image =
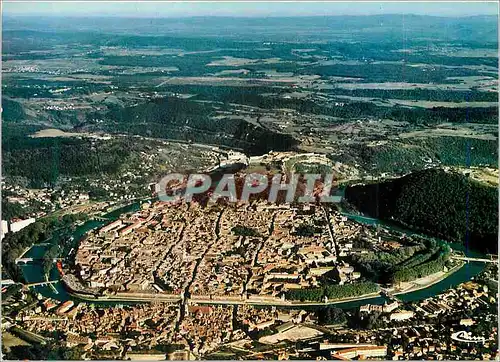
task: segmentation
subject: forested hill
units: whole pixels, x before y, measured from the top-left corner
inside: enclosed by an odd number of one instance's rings
[[[230,147],[239,148],[252,155],[260,155],[270,151],[287,151],[295,148],[298,142],[290,135],[276,132],[239,119],[229,117],[214,119],[216,107],[212,104],[191,101],[174,97],[166,97],[148,101],[134,106],[124,107],[116,106],[108,112],[107,116],[111,121],[102,127],[110,133],[120,133],[137,134],[145,136],[196,142],[200,143],[221,145]]]
[[[345,195],[346,199],[361,212],[380,219],[396,221],[426,233],[452,242],[467,243],[469,248],[489,252],[497,252],[498,216],[498,192],[496,188],[484,185],[461,174],[437,169],[430,169],[413,173],[401,178],[376,184],[352,186],[347,188]]]

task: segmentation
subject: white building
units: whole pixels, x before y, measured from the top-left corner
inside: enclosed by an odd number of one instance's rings
[[[400,321],[408,319],[413,317],[414,316],[414,312],[412,311],[399,311],[401,312],[392,313],[390,316],[390,320]]]
[[[459,324],[465,326],[471,326],[475,324],[475,321],[469,318],[467,319],[461,319]]]
[[[383,308],[383,312],[388,313],[389,313],[398,308],[399,304],[397,301],[393,301],[395,302],[388,304],[384,304]]]
[[[345,359],[352,359],[358,357],[362,357],[359,359],[365,359],[371,357],[385,357],[387,354],[387,346],[367,346],[365,347],[358,347],[341,350],[332,353],[332,357],[340,358]]]
[[[0,240],[2,240],[7,232],[8,232],[8,224],[6,220],[1,220]]]
[[[14,233],[19,231],[36,221],[35,218],[28,218],[28,219],[11,222],[10,227],[10,231]],[[2,228],[3,230],[3,226],[2,224]]]

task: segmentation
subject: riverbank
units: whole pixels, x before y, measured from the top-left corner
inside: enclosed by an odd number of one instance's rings
[[[397,295],[409,293],[421,290],[429,287],[442,281],[450,276],[454,273],[461,269],[466,263],[462,261],[457,265],[452,268],[446,272],[440,272],[421,278],[415,280],[410,282],[402,283],[400,284],[409,284],[408,288],[402,287],[400,291],[395,291],[398,289],[389,290],[393,295]]]
[[[354,297],[331,300],[327,302],[314,302],[283,300],[268,301],[247,299],[237,300],[229,300],[204,298],[188,299],[187,302],[201,304],[228,305],[245,305],[268,306],[298,307],[323,306],[354,302],[381,296],[379,291]]]
[[[100,294],[95,290],[87,290],[81,285],[73,274],[66,274],[61,278],[61,282],[69,295],[77,299],[90,302],[122,302],[126,303],[128,302],[132,303],[141,302],[154,302],[158,301],[165,302],[177,303],[181,301],[181,296],[176,294],[144,293],[123,292],[119,292],[112,294]]]
[[[308,306],[324,306],[359,301],[380,296],[380,291],[377,292],[346,298],[331,300],[324,302],[282,300],[278,298],[270,298],[266,302],[265,298],[250,298],[244,299],[232,298],[234,299],[212,298],[209,296],[196,296],[196,298],[189,298],[185,300],[187,304],[235,305],[258,305],[295,307]],[[123,292],[110,295],[94,295],[88,292],[74,290],[64,283],[67,293],[76,299],[89,302],[107,302],[138,303],[161,302],[178,303],[182,301],[181,295],[171,294],[133,293]]]
[[[324,302],[316,302],[284,300],[272,300],[267,301],[260,299],[214,299],[209,297],[197,296],[197,298],[192,298],[185,300],[189,304],[231,305],[279,306],[286,307],[309,307],[334,305],[361,301],[381,297],[381,291],[347,298],[331,300]],[[68,287],[68,294],[78,299],[90,302],[106,302],[141,303],[158,302],[179,303],[182,299],[180,295],[170,295],[139,293],[120,293],[109,295],[96,296],[92,297],[89,293],[80,293]],[[403,286],[400,290],[391,287],[387,290],[393,295],[403,295],[423,290],[443,281],[465,266],[466,262],[461,262],[446,272],[440,272],[410,282],[404,283],[407,287]]]
[[[88,302],[95,303],[104,302],[129,303],[149,303],[153,302],[172,303],[178,303],[182,300],[181,296],[168,295],[154,294],[132,293],[125,293],[114,295],[107,295],[91,297],[89,294],[83,294],[78,292],[72,291],[68,291],[68,294],[77,299]]]
[[[392,293],[402,300],[409,301],[425,299],[440,293],[452,287],[467,281],[483,269],[483,265],[479,263],[471,263],[461,267],[457,266],[445,273],[426,278],[403,290]],[[141,295],[132,295],[128,293],[117,295],[94,296],[85,293],[85,290],[75,291],[70,291],[61,283],[51,286],[37,286],[33,288],[45,297],[63,301],[72,299],[76,302],[92,303],[106,305],[121,305],[153,302],[157,301],[175,303],[183,302],[181,297],[163,296],[159,297],[159,294]],[[387,300],[377,292],[359,296],[334,300],[330,300],[326,303],[320,302],[267,301],[256,298],[252,300],[215,300],[209,296],[185,300],[189,303],[211,304],[274,305],[286,308],[317,307],[329,305],[335,305],[340,308],[347,309],[358,308],[362,303],[377,304],[382,304]],[[76,228],[73,232],[73,242],[67,247],[77,247],[81,238],[91,230],[101,226],[117,218],[122,214],[127,212],[136,211],[140,208],[140,202],[126,206],[105,215],[108,220],[90,220]],[[40,259],[21,267],[27,282],[34,283],[42,281],[43,270]],[[60,280],[62,276],[55,266],[50,272],[51,280]],[[376,219],[358,218],[357,222],[373,224]],[[50,247],[50,243],[46,245],[37,245],[42,256],[46,248]],[[466,250],[467,255],[472,252]],[[460,246],[456,246],[459,251]]]

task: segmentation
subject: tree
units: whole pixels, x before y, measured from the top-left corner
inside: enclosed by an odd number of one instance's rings
[[[347,322],[347,319],[345,313],[342,309],[331,306],[327,306],[323,308],[320,308],[317,312],[317,316],[319,321],[323,324],[332,325],[343,324]]]

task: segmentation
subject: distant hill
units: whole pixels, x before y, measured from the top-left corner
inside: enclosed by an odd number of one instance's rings
[[[431,169],[413,173],[404,177],[381,183],[348,187],[345,194],[347,201],[365,214],[385,220],[390,220],[398,222],[426,233],[453,242],[467,244],[469,248],[490,252],[497,252],[498,218],[498,193],[497,189],[469,179],[464,175],[437,169]]]
[[[149,101],[135,106],[127,107],[116,106],[109,111],[107,118],[113,121],[103,126],[107,132],[123,132],[153,137],[190,141],[198,143],[214,144],[243,149],[246,152],[252,155],[259,155],[271,151],[287,151],[293,149],[298,143],[292,136],[276,132],[253,124],[240,119],[233,119],[229,117],[222,119],[214,119],[215,111],[214,107],[210,104],[180,99],[173,97],[166,97]]]
[[[316,16],[294,17],[217,17],[152,18],[94,17],[90,18],[78,17],[10,17],[6,14],[3,20],[4,32],[16,31],[17,36],[22,31],[44,30],[63,31],[70,33],[89,31],[97,33],[122,34],[160,34],[191,37],[200,36],[211,38],[225,37],[240,40],[292,41],[346,39],[361,41],[401,42],[406,41],[460,41],[497,42],[497,28],[498,18],[494,16],[444,17],[403,14],[394,14],[363,16]]]

